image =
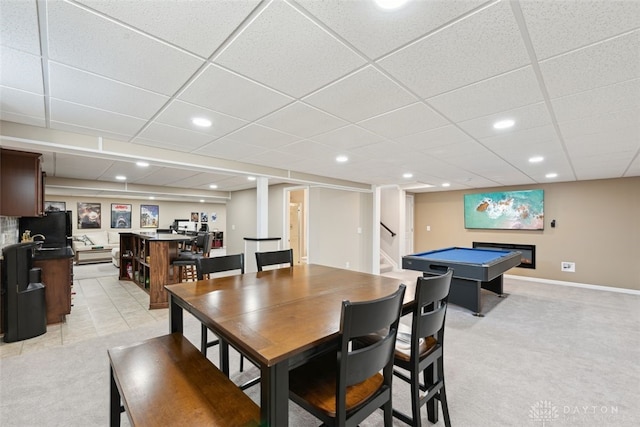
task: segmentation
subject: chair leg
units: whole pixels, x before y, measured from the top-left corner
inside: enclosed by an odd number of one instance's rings
[[[410,376],[411,380],[410,388],[411,386],[411,397],[412,419],[412,427],[421,427],[421,417],[420,413],[421,409],[420,400],[420,372],[416,370],[411,370]]]
[[[239,371],[242,372],[243,372],[244,366],[244,358],[241,354],[240,356],[240,364]]]
[[[384,426],[387,427],[392,427],[393,423],[393,414],[392,401],[390,400],[383,405],[384,417]]]
[[[428,419],[431,423],[437,423],[438,419],[438,411],[437,400],[434,395],[430,400],[426,402],[427,409]],[[434,384],[436,372],[436,365],[435,363],[425,369],[424,374],[425,387],[429,388]]]
[[[441,388],[439,392],[439,399],[441,403],[443,415],[445,423],[445,427],[451,427],[451,423],[450,419],[445,387],[444,376],[443,357],[439,357],[437,365],[438,369],[438,380],[442,382]]]

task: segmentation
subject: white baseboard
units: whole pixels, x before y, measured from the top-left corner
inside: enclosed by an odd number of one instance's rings
[[[636,295],[640,295],[640,290],[629,289],[625,288],[611,287],[598,285],[586,284],[581,283],[564,281],[545,279],[523,276],[511,275],[505,274],[504,277],[517,280],[529,281],[533,281],[542,283],[583,288],[587,289],[598,290],[621,293]]]

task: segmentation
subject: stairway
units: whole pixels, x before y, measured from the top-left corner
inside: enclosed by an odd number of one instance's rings
[[[380,274],[383,274],[387,272],[393,271],[393,266],[387,262],[385,258],[382,255],[380,258]]]

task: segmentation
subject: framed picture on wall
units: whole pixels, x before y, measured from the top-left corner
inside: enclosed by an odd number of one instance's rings
[[[132,204],[111,204],[111,228],[122,228],[124,229],[131,228]]]
[[[465,229],[494,229],[527,230],[544,230],[544,190],[539,190],[509,191],[501,192],[468,194],[464,194],[464,213]]]
[[[141,205],[140,210],[140,228],[158,228],[159,220],[159,205]]]
[[[47,212],[57,212],[66,211],[66,203],[64,202],[50,201],[45,201],[45,207],[44,211]]]
[[[197,212],[191,212],[191,221],[194,222],[199,222],[199,213]]]
[[[208,216],[206,212],[201,212],[200,217],[200,221],[204,223],[208,222]]]
[[[88,203],[78,202],[77,205],[78,229],[90,229],[101,228],[101,203]]]

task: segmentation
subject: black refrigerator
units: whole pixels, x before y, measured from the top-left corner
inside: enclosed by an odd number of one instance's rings
[[[41,243],[43,248],[61,248],[71,245],[70,240],[72,233],[71,211],[59,211],[57,212],[49,212],[41,217],[23,217],[19,218],[19,234],[21,237],[26,230],[30,231],[31,236],[41,234],[45,240]],[[38,238],[33,240],[42,240]]]

